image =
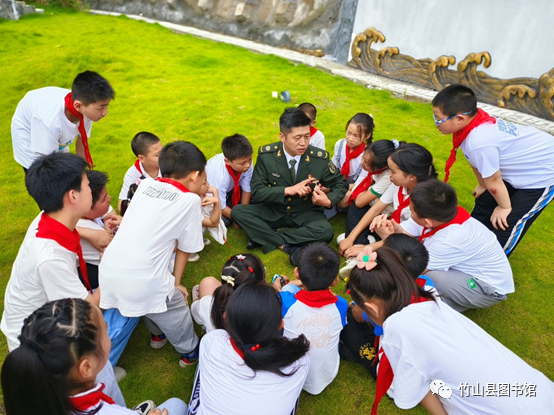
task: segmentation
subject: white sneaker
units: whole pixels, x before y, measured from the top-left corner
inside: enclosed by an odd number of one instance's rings
[[[205,246],[209,245],[211,244],[211,240],[207,238],[203,238],[205,239],[203,241]]]
[[[191,254],[190,255],[187,262],[195,262],[199,260],[200,258],[199,254],[195,253]]]
[[[356,257],[351,257],[353,258],[348,258],[346,261],[346,265],[338,271],[341,278],[342,279],[344,280],[349,277],[352,269],[356,266],[357,262]]]
[[[116,366],[112,369],[114,369],[114,373],[115,379],[118,383],[119,382],[124,378],[127,376],[127,372],[122,368],[118,366]]]
[[[370,235],[368,235],[367,239],[369,244],[372,244],[376,242],[376,238],[374,236]]]
[[[345,233],[343,233],[339,235],[336,240],[337,244],[340,244],[345,238]]]
[[[148,415],[150,411],[154,410],[156,407],[156,405],[152,400],[148,400],[143,402],[132,408],[132,411],[134,411],[142,415]]]

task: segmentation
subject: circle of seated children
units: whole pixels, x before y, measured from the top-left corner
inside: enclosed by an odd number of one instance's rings
[[[222,140],[222,154],[208,160],[193,143],[175,142],[163,147],[158,137],[146,131],[136,134],[131,145],[137,159],[125,176],[118,209],[127,216],[124,223],[109,206],[105,173],[84,170],[93,164],[87,142],[92,122],[103,118],[115,94],[105,79],[89,71],[76,77],[72,95],[63,90],[57,95],[47,87],[23,100],[54,101],[59,116],[74,123],[71,140],[59,136],[55,151],[63,153],[20,162],[15,150],[18,135],[13,135],[15,159],[25,167],[27,189],[43,211],[30,227],[31,238],[23,244],[47,239],[73,254],[63,270],[70,281],[78,276],[90,292],[64,286],[63,293],[81,299],[52,301],[41,307],[37,298],[19,336],[13,321],[24,318],[13,304],[19,282],[15,264],[6,293],[2,330],[8,337],[11,352],[2,367],[2,384],[8,415],[19,405],[36,405],[24,399],[29,380],[55,379],[51,393],[38,384],[36,390],[43,392],[41,408],[29,409],[28,413],[46,413],[46,400],[53,413],[97,410],[101,413],[128,413],[112,370],[141,315],[151,333],[151,346],[158,349],[170,341],[181,354],[179,366],[188,366],[200,358],[190,408],[225,404],[221,412],[258,413],[267,407],[266,383],[277,382],[284,395],[270,405],[279,413],[293,413],[302,388],[312,394],[320,394],[338,373],[339,356],[361,362],[378,381],[374,410],[386,391],[401,409],[421,404],[432,413],[480,411],[545,413],[552,405],[554,384],[456,311],[493,306],[515,290],[508,256],[554,196],[554,153],[551,135],[489,116],[477,106],[475,95],[467,86],[450,85],[433,99],[434,122],[443,134],[453,134],[453,148],[446,166],[446,181],[459,147],[471,164],[479,184],[473,192],[477,202],[471,215],[458,205],[455,190],[438,180],[431,153],[419,144],[382,140],[372,142],[375,121],[368,114],[358,113],[346,124],[346,138],[337,142],[332,163],[350,183],[347,192],[330,203],[348,209],[346,233],[338,241],[340,253],[350,258],[340,272],[354,301],[350,304],[329,290],[337,284],[341,259],[325,242],[311,243],[296,251],[295,280],[276,274],[268,286],[262,261],[255,254],[239,254],[228,259],[219,281],[209,276],[193,289],[192,314],[186,303],[187,290],[180,282],[187,263],[210,241],[202,238],[202,226],[223,244],[226,238],[233,208],[251,203],[252,147],[246,137],[236,134]],[[456,392],[449,400],[428,391],[429,384],[439,377],[445,385],[461,385],[466,378],[488,383],[521,382],[521,376],[541,390],[540,398],[471,400]],[[325,150],[324,135],[315,128],[317,109],[306,102],[301,107],[311,143]],[[237,394],[220,399],[224,384],[243,384],[252,402]],[[140,272],[146,258],[158,277],[155,291]],[[104,89],[93,96],[81,96],[80,87],[95,78]],[[142,237],[150,225],[172,230],[147,242]],[[77,153],[88,162],[77,163],[75,156],[63,154],[78,133]],[[185,402],[170,400],[165,406],[171,414],[187,412]],[[193,329],[191,314],[207,332],[201,345]],[[117,264],[123,258],[136,287],[130,287]],[[322,311],[326,315],[324,328],[310,322]],[[311,194],[314,178],[298,184],[306,189],[301,196]],[[335,190],[316,184],[312,191],[319,196]],[[125,257],[133,241],[142,243],[133,256]],[[28,375],[40,360],[43,376]],[[136,410],[146,414],[153,407],[150,401]],[[465,357],[468,343],[474,351],[469,365]],[[83,250],[74,242],[75,234],[83,237]],[[155,259],[148,254],[161,247],[163,252]],[[162,210],[168,223],[159,225]],[[59,273],[53,260],[49,272]],[[537,165],[551,166],[545,171],[538,171]],[[108,309],[100,317],[98,305]],[[281,127],[282,143],[288,139]],[[47,291],[41,304],[53,294]],[[149,414],[161,414],[163,406]]]

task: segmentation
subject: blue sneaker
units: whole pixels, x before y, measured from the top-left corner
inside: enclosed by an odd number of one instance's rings
[[[181,358],[178,364],[182,367],[186,367],[192,365],[198,361],[199,349],[199,343],[198,343],[194,350],[188,354],[186,353],[181,354]]]

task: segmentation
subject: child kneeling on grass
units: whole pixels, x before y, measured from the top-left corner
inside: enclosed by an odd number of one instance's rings
[[[420,404],[431,414],[495,413],[508,415],[525,413],[542,414],[552,413],[554,405],[554,384],[543,374],[530,366],[470,320],[441,301],[436,301],[432,294],[424,290],[417,284],[396,253],[387,246],[376,250],[376,257],[361,260],[362,268],[356,267],[352,270],[347,286],[353,300],[363,308],[372,320],[385,328],[380,340],[380,362],[377,376],[376,397],[372,413],[376,413],[379,402],[387,391],[399,408],[408,409]],[[524,384],[536,386],[536,393],[527,395],[512,393],[508,396],[491,395],[485,397],[472,394],[464,394],[463,385],[486,385],[491,383],[517,385]],[[452,394],[450,398],[444,398],[430,392],[430,383],[436,380],[442,381]]]
[[[181,355],[179,365],[184,366],[194,363],[198,354],[198,338],[194,331],[193,324],[186,298],[189,294],[181,282],[189,254],[203,249],[201,202],[200,194],[207,184],[205,168],[206,160],[204,154],[192,143],[181,141],[166,145],[160,154],[159,163],[163,178],[143,180],[137,189],[124,217],[116,237],[105,251],[99,269],[100,285],[104,293],[99,306],[109,308],[118,308],[122,315],[130,317],[144,316],[153,338],[164,335]],[[175,263],[172,276],[169,266],[176,245]],[[167,341],[163,338],[158,341],[163,344]],[[160,348],[157,343],[152,347]]]
[[[263,281],[249,281],[241,286],[230,298],[225,311],[225,330],[215,329],[204,336],[200,345],[200,356],[190,403],[189,414],[202,414],[241,415],[270,413],[274,415],[290,415],[295,413],[301,391],[308,372],[310,363],[306,354],[309,349],[309,343],[303,335],[293,339],[288,339],[280,335],[283,325],[281,314],[281,299],[272,286]]]
[[[207,333],[217,329],[225,329],[224,318],[225,308],[230,297],[240,286],[249,281],[254,280],[265,281],[265,269],[262,262],[256,255],[246,253],[230,257],[223,267],[221,274],[221,282],[212,276],[202,279],[201,283],[195,286],[192,291],[193,301],[191,305],[191,312],[194,319]]]
[[[315,395],[321,393],[335,378],[338,372],[340,361],[338,347],[340,333],[346,323],[346,316],[348,305],[345,299],[332,293],[329,287],[334,287],[338,282],[338,272],[340,264],[340,259],[337,253],[328,245],[322,242],[315,242],[302,248],[298,267],[294,271],[295,277],[301,282],[305,289],[299,290],[295,293],[281,291],[281,296],[283,301],[284,335],[289,338],[294,338],[300,335],[306,336],[310,343],[310,350],[308,354],[311,363],[309,372],[303,390]],[[280,285],[280,279],[275,279],[274,284]]]
[[[144,402],[132,410],[116,404],[111,397],[104,393],[105,385],[96,381],[97,376],[107,362],[111,346],[106,324],[98,307],[79,299],[63,299],[47,303],[31,314],[25,321],[19,337],[21,346],[6,357],[2,368],[1,381],[7,415],[29,414],[60,415],[64,414],[135,415],[139,413],[151,415],[186,415],[187,405],[179,399],[173,398],[165,402],[155,410],[145,412],[145,407],[153,406],[151,401]],[[29,397],[30,391],[34,397]]]

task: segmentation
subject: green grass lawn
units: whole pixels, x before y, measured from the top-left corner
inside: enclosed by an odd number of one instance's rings
[[[318,107],[318,127],[326,134],[327,150],[332,150],[335,142],[343,137],[346,121],[357,112],[372,113],[376,122],[375,139],[395,139],[416,142],[425,146],[433,153],[437,169],[442,173],[450,148],[450,138],[441,135],[433,124],[431,106],[392,98],[389,92],[370,90],[341,78],[273,56],[259,55],[240,48],[176,34],[162,27],[121,17],[107,17],[47,8],[44,15],[26,16],[19,21],[0,21],[0,66],[2,75],[0,117],[0,222],[0,292],[3,296],[13,263],[28,226],[40,210],[25,191],[23,170],[12,158],[10,121],[17,104],[27,91],[51,85],[69,88],[75,75],[85,69],[95,70],[107,78],[116,90],[116,99],[110,106],[108,116],[93,127],[90,144],[96,168],[109,173],[111,178],[108,188],[115,205],[125,172],[134,161],[129,141],[139,131],[152,131],[165,143],[177,140],[189,140],[199,146],[208,158],[219,152],[221,138],[237,132],[247,136],[255,147],[278,140],[278,119],[286,105],[270,96],[272,91],[290,90],[293,106],[308,100]],[[466,312],[467,316],[537,369],[554,379],[554,341],[552,259],[553,210],[549,208],[536,222],[510,260],[514,271],[516,290],[505,302],[489,309]],[[146,398],[160,402],[173,396],[189,401],[195,367],[183,369],[178,366],[178,355],[168,346],[158,351],[149,348],[149,335],[141,322],[119,362],[130,374],[120,384],[129,405],[133,405]],[[368,414],[373,401],[375,383],[361,366],[343,361],[337,379],[318,397],[302,393],[299,410],[300,414]],[[201,254],[201,261],[188,265],[183,282],[189,289],[207,275],[217,276],[229,255],[244,251],[248,239],[243,231],[229,230],[230,249],[212,242]],[[472,208],[471,192],[476,182],[467,163],[462,156],[453,169],[451,182],[458,191],[461,204],[468,209]],[[265,256],[258,250],[270,276],[277,273],[293,274],[287,255],[277,251]],[[402,412],[386,397],[380,406],[381,414],[397,414]],[[336,235],[344,231],[345,219],[340,216],[332,220]],[[7,351],[5,338],[0,336],[1,362]],[[334,291],[346,296],[342,282]],[[408,413],[425,413],[420,407]],[[473,351],[467,350],[467,359],[471,359]]]

